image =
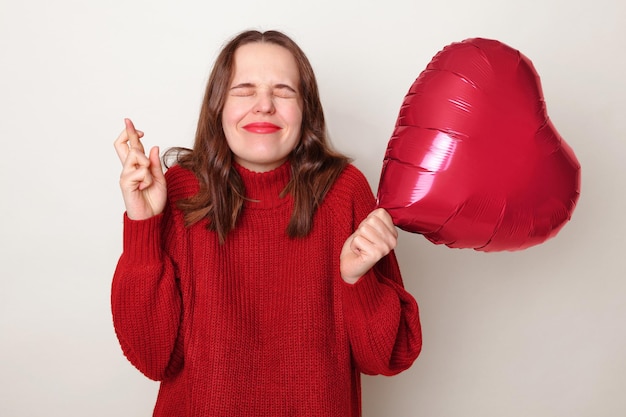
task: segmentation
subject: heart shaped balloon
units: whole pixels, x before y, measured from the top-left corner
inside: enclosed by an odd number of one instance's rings
[[[496,40],[474,38],[450,44],[437,53],[413,84],[405,97],[384,158],[378,192],[378,205],[390,213],[397,227],[410,232],[422,234],[432,242],[455,248],[471,248],[482,251],[521,250],[541,243],[555,235],[571,217],[580,193],[580,165],[573,151],[561,137],[548,117],[539,78],[531,61],[518,51]]]

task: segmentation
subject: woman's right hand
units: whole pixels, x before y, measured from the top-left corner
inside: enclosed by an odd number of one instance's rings
[[[159,147],[151,148],[148,157],[140,140],[143,136],[143,132],[137,131],[130,119],[125,119],[125,128],[114,142],[115,149],[123,167],[120,179],[120,184],[128,218],[135,220],[143,220],[159,214],[164,210],[167,195],[166,182],[159,156]]]

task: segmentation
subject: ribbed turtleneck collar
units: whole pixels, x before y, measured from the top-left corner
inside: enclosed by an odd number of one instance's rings
[[[251,171],[238,164],[234,165],[244,184],[246,193],[246,199],[245,206],[250,208],[261,209],[266,209],[276,207],[289,201],[291,197],[287,196],[283,198],[280,197],[281,192],[284,190],[291,178],[291,166],[289,162],[285,162],[280,166],[271,171],[258,173]]]

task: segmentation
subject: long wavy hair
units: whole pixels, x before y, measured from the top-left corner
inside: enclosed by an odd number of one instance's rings
[[[291,194],[294,202],[293,210],[286,232],[292,238],[306,236],[312,228],[314,213],[338,176],[351,160],[334,150],[330,145],[316,79],[309,60],[297,44],[285,34],[277,31],[262,32],[251,30],[240,33],[224,46],[216,60],[208,81],[200,112],[193,149],[179,147],[168,150],[164,157],[166,161],[173,158],[179,165],[192,171],[199,181],[199,193],[178,203],[178,207],[183,211],[186,225],[191,225],[207,217],[207,227],[217,233],[221,243],[225,241],[227,235],[236,225],[243,208],[245,197],[244,185],[233,164],[234,159],[226,139],[222,124],[222,113],[234,71],[234,53],[240,46],[255,42],[267,42],[283,47],[291,52],[298,66],[303,110],[300,139],[288,158],[291,165],[291,179],[281,195]]]

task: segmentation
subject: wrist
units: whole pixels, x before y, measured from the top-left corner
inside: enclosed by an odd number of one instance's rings
[[[361,278],[361,276],[357,277],[346,277],[342,275],[341,276],[342,280],[346,283],[352,285],[356,284]]]

